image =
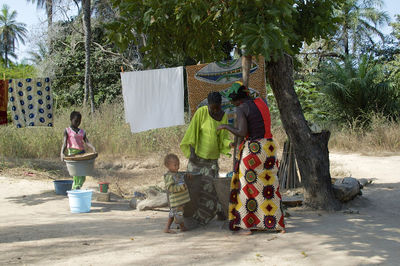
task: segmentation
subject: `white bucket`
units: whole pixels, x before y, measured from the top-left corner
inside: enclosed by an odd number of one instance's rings
[[[69,199],[69,203],[71,212],[74,213],[81,213],[90,212],[91,206],[92,192],[94,191],[90,190],[69,190],[67,192]]]
[[[93,176],[94,170],[94,165],[95,159],[92,159],[88,160],[83,160],[79,161],[65,160],[69,174],[72,176]]]

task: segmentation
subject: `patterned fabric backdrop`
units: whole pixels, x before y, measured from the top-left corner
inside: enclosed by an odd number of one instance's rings
[[[210,92],[215,91],[223,91],[227,89],[236,81],[242,81],[241,58],[234,60],[195,65],[186,67],[187,76],[188,96],[189,104],[192,117],[197,109],[197,108],[207,104],[207,97]],[[265,99],[266,97],[266,88],[264,56],[253,57],[253,60],[250,71],[249,89],[253,97],[260,96]],[[235,107],[223,96],[222,103],[222,108],[227,113],[229,123],[233,123],[235,111]]]
[[[7,113],[8,95],[8,89],[7,91],[8,85],[7,87],[8,83],[6,80],[0,80],[0,125],[2,124],[6,124],[7,122]]]
[[[50,78],[36,78],[34,79],[29,78],[25,79],[9,79],[9,100],[11,104],[12,118],[17,128],[31,126],[40,126],[53,127],[53,101],[51,91],[51,87]]]

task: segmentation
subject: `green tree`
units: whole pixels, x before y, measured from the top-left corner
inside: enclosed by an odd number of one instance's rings
[[[94,113],[94,95],[91,80],[90,56],[91,50],[91,0],[82,0],[83,19],[83,23],[85,42],[85,79],[84,81],[85,85],[84,104],[86,105],[89,100],[91,107],[91,112]]]
[[[28,51],[28,53],[30,56],[29,60],[35,65],[39,65],[43,60],[45,60],[48,54],[48,50],[46,45],[43,41],[39,41],[41,42],[37,43],[37,49],[35,50],[31,49],[33,50]]]
[[[3,5],[1,10],[0,17],[0,39],[2,51],[2,56],[4,56],[4,61],[6,68],[9,64],[9,56],[11,55],[16,58],[15,54],[13,54],[18,43],[18,42],[25,43],[24,38],[26,38],[27,29],[24,27],[27,26],[23,23],[16,22],[17,11],[10,11],[8,5]]]
[[[338,15],[341,19],[341,21],[337,39],[343,46],[344,52],[346,55],[350,55],[350,44],[352,49],[352,53],[356,52],[362,42],[367,39],[373,46],[375,42],[373,38],[375,36],[379,36],[384,42],[384,34],[378,29],[381,27],[389,23],[390,19],[389,15],[380,9],[383,5],[383,0],[346,0],[342,8],[338,10]]]
[[[42,9],[43,7],[46,11],[46,13],[48,25],[48,29],[52,26],[53,22],[53,9],[54,1],[52,0],[25,0],[28,2],[36,3],[38,8]]]
[[[42,72],[57,77],[52,80],[54,98],[57,105],[59,106],[82,105],[84,100],[84,92],[85,86],[84,82],[85,70],[85,43],[81,32],[75,31],[82,28],[82,19],[76,17],[75,21],[66,22],[56,21],[53,26],[57,29],[58,33],[53,40],[53,53],[42,60],[37,68]],[[94,93],[94,101],[96,106],[104,102],[111,102],[121,94],[120,75],[120,66],[123,65],[130,69],[128,60],[117,53],[113,51],[113,45],[106,40],[104,28],[96,19],[92,20],[92,37],[91,58],[90,62],[92,87],[95,88]]]
[[[391,26],[393,30],[391,34],[392,35],[399,41],[400,41],[400,15],[395,15],[395,22],[390,23],[390,27]]]
[[[398,116],[400,108],[400,95],[397,89],[392,86],[384,75],[383,66],[370,60],[367,56],[363,56],[360,60],[353,60],[353,58],[347,57],[344,62],[332,60],[325,66],[321,69],[319,85],[332,103],[334,108],[333,112],[340,119],[350,122],[356,119],[366,120],[371,113],[381,113],[387,117],[394,117]]]
[[[399,46],[400,42],[400,15],[396,15],[396,18],[395,22],[391,23],[392,28],[392,32],[391,35],[395,40],[393,41],[394,45],[395,48],[392,50],[393,54],[392,60],[388,61],[385,65],[386,69],[389,73],[389,78],[393,83],[393,85],[397,90],[400,94],[400,50]]]
[[[296,0],[233,0],[229,1],[211,0],[167,0],[163,1],[151,0],[147,1],[135,0],[112,0],[114,6],[119,8],[120,19],[109,26],[111,32],[109,36],[123,47],[127,47],[131,40],[135,40],[133,32],[146,35],[146,43],[143,50],[154,65],[167,59],[172,55],[183,54],[199,61],[209,61],[223,59],[225,55],[222,48],[224,43],[229,42],[242,50],[245,60],[244,69],[251,55],[263,55],[266,60],[267,75],[279,109],[282,123],[289,137],[293,142],[306,192],[305,203],[310,206],[327,209],[338,209],[340,205],[333,195],[329,170],[329,156],[327,147],[330,132],[312,133],[305,119],[298,99],[294,90],[293,71],[293,61],[291,56],[298,53],[303,41],[310,43],[315,39],[319,39],[335,32],[335,9],[339,8],[342,1]]]

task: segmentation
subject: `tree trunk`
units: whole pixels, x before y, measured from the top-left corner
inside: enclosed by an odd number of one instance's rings
[[[53,34],[51,32],[52,27],[53,9],[53,0],[46,0],[45,6],[46,10],[48,26],[47,31],[48,29],[48,41],[47,39],[49,50],[49,54],[52,54],[53,50],[52,43],[52,38]]]
[[[48,23],[48,29],[50,29],[52,25],[52,21],[53,5],[53,0],[46,0],[46,5],[45,3],[47,17]]]
[[[345,54],[348,55],[349,55],[349,35],[347,27],[347,24],[345,24],[343,30],[344,28],[344,44]]]
[[[90,99],[91,111],[93,114],[94,110],[94,97],[91,85],[90,57],[91,35],[91,21],[90,14],[91,16],[90,5],[90,0],[82,0],[83,18],[83,22],[85,37],[85,85],[84,104],[87,105],[87,102],[90,94]]]
[[[331,182],[331,178],[329,170],[329,153],[327,145],[330,135],[330,131],[324,131],[320,133],[312,133],[304,117],[300,103],[294,89],[293,72],[293,62],[291,57],[285,54],[278,61],[268,63],[266,67],[267,68],[268,78],[278,105],[283,126],[293,144],[298,164],[305,190],[305,205],[318,209],[333,210],[338,210],[341,206],[339,202],[334,196]]]
[[[252,56],[250,55],[243,55],[242,58],[242,69],[243,85],[246,87],[248,87],[249,82],[250,70],[252,62]]]
[[[5,66],[7,69],[8,65],[8,48],[9,50],[8,45],[7,43],[8,41],[7,38],[6,40],[7,36],[5,36],[6,43],[4,47],[5,59]]]

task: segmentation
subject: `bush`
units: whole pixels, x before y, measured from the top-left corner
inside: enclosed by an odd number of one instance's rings
[[[372,62],[368,57],[364,56],[358,62],[349,57],[342,62],[332,60],[320,70],[318,83],[321,87],[323,92],[327,97],[327,104],[332,107],[330,118],[336,120],[349,123],[357,119],[368,121],[369,114],[382,113],[385,117],[392,118],[398,118],[400,110],[400,94],[398,89],[388,82],[384,75],[383,66]]]

